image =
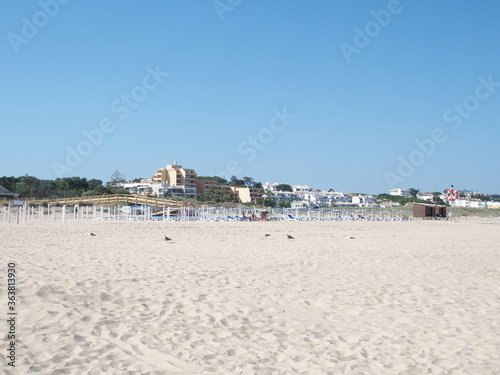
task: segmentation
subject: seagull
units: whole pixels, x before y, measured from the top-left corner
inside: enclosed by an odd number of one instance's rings
[[[287,234],[287,238],[292,240],[295,238],[291,236],[292,235]]]
[[[95,236],[97,235],[92,232],[89,232],[88,235],[92,237]]]
[[[349,236],[348,234],[347,239],[355,239],[355,237]]]
[[[272,234],[267,234],[267,233],[262,236],[264,237],[270,237],[271,235]]]
[[[170,241],[173,240],[165,235],[164,238],[165,241]]]

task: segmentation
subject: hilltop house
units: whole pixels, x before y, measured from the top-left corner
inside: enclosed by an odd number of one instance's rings
[[[401,196],[405,198],[409,198],[410,197],[410,193],[409,190],[402,188],[395,188],[397,189],[393,189],[389,190],[389,194],[395,196]]]
[[[434,194],[430,193],[418,193],[417,196],[417,198],[422,200],[431,201],[431,203],[434,199]]]

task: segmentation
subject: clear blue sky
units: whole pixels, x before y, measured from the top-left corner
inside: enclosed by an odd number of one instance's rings
[[[201,175],[250,176],[261,182],[282,182],[350,192],[381,193],[392,187],[414,187],[426,191],[444,190],[452,183],[457,188],[500,194],[499,146],[500,134],[500,83],[500,3],[496,1],[350,1],[247,0],[193,1],[116,1],[96,2],[48,0],[44,1],[3,2],[0,6],[1,147],[0,152],[0,175],[29,175],[49,179],[73,176],[102,179],[105,183],[116,168],[129,178],[149,177],[159,168],[176,161]],[[88,141],[83,131],[94,133],[94,145]],[[284,111],[288,114],[284,121],[275,115]]]

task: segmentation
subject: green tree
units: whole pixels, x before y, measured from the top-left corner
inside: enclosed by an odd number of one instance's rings
[[[268,207],[275,207],[275,201],[269,198],[261,197],[257,199],[257,204],[261,206]]]
[[[114,191],[114,194],[129,195],[130,195],[130,192],[128,190],[122,189],[116,189],[118,190]]]
[[[116,193],[113,188],[106,187],[102,185],[99,185],[94,188],[95,189],[89,190],[88,190],[81,195],[84,196],[94,196],[107,195]]]
[[[478,199],[484,201],[490,201],[491,199],[491,197],[489,195],[480,193],[475,193],[477,194],[471,194],[471,198],[474,199]]]
[[[427,201],[421,200],[413,197],[407,198],[406,198],[402,196],[396,196],[385,193],[382,193],[377,196],[378,201],[379,200],[388,200],[394,202],[401,203],[399,204],[404,205],[411,202],[420,203],[428,203]]]
[[[411,187],[408,191],[411,197],[412,197],[416,198],[418,193],[421,191],[418,189],[412,188]]]
[[[434,192],[433,195],[433,202],[440,205],[445,205],[446,203],[440,198],[441,193],[437,192]]]
[[[293,192],[293,189],[291,185],[282,183],[277,185],[276,188],[277,191],[284,191]]]
[[[205,194],[199,199],[206,202],[223,203],[229,203],[229,202],[233,203],[237,201],[237,199],[235,195],[229,187],[223,186],[216,186],[212,185],[207,187]]]
[[[38,197],[46,198],[41,193],[41,182],[37,177],[25,175],[20,178],[16,185],[15,192],[22,197],[27,198],[40,198]]]
[[[110,181],[107,184],[108,187],[113,188],[114,188],[115,191],[119,189],[120,188],[119,185],[120,184],[125,182],[125,178],[124,180],[122,173],[117,170],[115,170],[110,177]]]
[[[221,185],[227,184],[228,181],[225,179],[221,177],[217,176],[197,176],[197,180],[205,180],[214,181]]]
[[[92,179],[88,181],[88,189],[91,190],[98,189],[99,187],[103,187],[103,181],[101,180],[96,179]]]
[[[109,183],[112,184],[122,183],[125,182],[125,181],[121,172],[117,170],[116,170],[111,174]]]
[[[460,197],[466,197],[472,194],[473,192],[471,190],[463,189],[462,190],[458,190],[459,196]]]
[[[7,188],[11,187],[11,191],[16,194],[20,194],[24,198],[42,199],[49,198],[51,199],[84,196],[112,194],[114,190],[104,187],[101,180],[81,178],[76,176],[63,178],[57,178],[54,180],[42,180],[35,177],[26,175],[21,177],[4,177],[0,178],[0,184],[3,182]]]
[[[287,201],[280,200],[278,204],[280,206],[278,207],[285,208],[290,208],[291,206],[291,202]]]
[[[245,186],[248,187],[253,187],[254,183],[255,183],[253,178],[246,176],[247,177],[243,177],[243,181]]]
[[[70,197],[81,196],[83,192],[87,191],[89,188],[88,182],[86,178],[74,177],[68,177],[66,178],[57,178],[54,182],[54,186],[56,191],[55,194],[59,197]]]
[[[229,183],[231,186],[244,187],[245,185],[245,181],[242,179],[238,179],[236,176],[232,176],[229,182]]]
[[[20,178],[18,177],[11,176],[11,177],[4,176],[0,178],[0,185],[4,187],[14,193],[16,193],[16,184],[20,182]]]

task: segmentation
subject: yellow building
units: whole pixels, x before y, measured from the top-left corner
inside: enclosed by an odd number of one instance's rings
[[[218,186],[218,184],[216,181],[210,180],[199,180],[199,178],[196,182],[196,191],[197,197],[200,197],[204,195],[210,186]]]
[[[196,198],[196,183],[197,175],[195,170],[191,169],[186,169],[179,165],[174,161],[174,165],[167,165],[166,168],[160,169],[152,176],[153,183],[158,183],[164,185],[169,185],[171,188],[171,194],[183,196],[187,198]]]
[[[257,188],[239,187],[231,187],[231,189],[237,198],[239,203],[247,203],[251,202],[256,203],[258,198],[260,197],[259,190],[261,190]]]

